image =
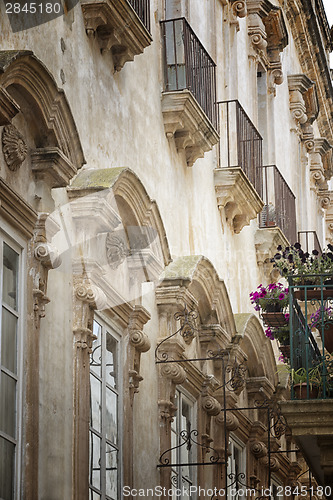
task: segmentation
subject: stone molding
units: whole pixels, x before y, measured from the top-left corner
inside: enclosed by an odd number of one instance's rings
[[[33,235],[35,226],[38,216],[37,212],[18,194],[2,179],[0,177],[0,215],[12,225],[17,230],[29,240]]]
[[[217,202],[219,210],[224,210],[227,222],[230,226],[234,233],[238,234],[244,226],[249,225],[251,220],[256,218],[263,208],[264,204],[257,192],[240,167],[222,167],[214,170],[214,180]]]
[[[9,125],[16,114],[20,111],[20,107],[4,88],[0,86],[0,126]]]
[[[81,4],[85,25],[86,31],[89,38],[97,37],[102,54],[110,50],[112,54],[115,71],[120,71],[126,62],[132,61],[136,55],[143,53],[144,49],[150,45],[152,41],[152,37],[139,18],[136,13],[127,0],[83,0]]]
[[[219,136],[217,132],[209,119],[190,91],[186,89],[175,92],[162,92],[162,111],[166,135],[169,139],[174,138],[178,153],[184,152],[186,159],[187,166],[191,167],[198,158],[202,158],[205,152],[210,151],[219,140]]]
[[[74,166],[58,147],[48,147],[46,148],[40,148],[31,152],[31,161],[32,169],[37,179],[45,180],[50,188],[65,187],[68,185],[71,179],[76,173],[76,169]]]

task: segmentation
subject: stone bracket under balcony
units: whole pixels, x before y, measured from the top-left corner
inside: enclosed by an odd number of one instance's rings
[[[219,139],[219,135],[203,110],[189,90],[182,90],[171,92],[162,92],[162,109],[165,131],[168,138],[174,138],[178,153],[185,152],[186,160],[188,166],[192,166],[198,158],[202,158],[205,152],[210,151]]]
[[[224,209],[227,222],[237,235],[245,225],[249,225],[251,220],[256,218],[261,211],[264,205],[262,200],[252,184],[244,173],[240,167],[223,167],[214,170],[214,181],[218,207],[220,210]]]
[[[152,37],[139,18],[136,13],[127,0],[83,0],[81,4],[87,34],[89,38],[97,37],[102,53],[109,51],[112,53],[115,71],[121,70],[125,63],[129,61],[133,61],[135,55],[141,54],[146,47],[150,45],[152,41]]]
[[[257,264],[262,273],[265,278],[273,280],[281,274],[277,269],[273,269],[273,265],[271,262],[271,258],[276,254],[278,245],[280,245],[284,248],[290,245],[288,240],[279,227],[275,226],[276,227],[259,228],[256,230],[254,238]]]
[[[333,399],[319,400],[304,400],[284,401],[280,403],[282,413],[285,418],[294,438],[301,449],[307,461],[312,472],[320,484],[333,486]]]

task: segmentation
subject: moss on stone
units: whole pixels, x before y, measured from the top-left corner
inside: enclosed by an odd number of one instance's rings
[[[190,256],[179,257],[168,265],[165,271],[164,279],[176,279],[178,278],[189,279],[192,277],[195,270],[199,262],[203,257],[202,255],[194,255]]]
[[[126,170],[126,167],[115,167],[117,168],[95,169],[90,169],[84,170],[80,172],[72,183],[71,188],[76,189],[96,189],[94,190],[102,189],[106,189],[112,187],[116,180],[119,176],[122,171]]]

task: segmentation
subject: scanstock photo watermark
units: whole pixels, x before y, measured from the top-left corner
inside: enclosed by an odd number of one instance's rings
[[[162,486],[156,486],[153,488],[146,488],[136,489],[129,486],[123,486],[122,491],[123,497],[160,498],[174,497],[179,498],[214,498],[214,500],[227,498],[236,500],[242,498],[273,498],[273,496],[290,497],[305,497],[309,494],[317,496],[331,496],[332,490],[330,486],[319,486],[307,488],[304,484],[300,487],[282,486],[276,486],[273,492],[273,485],[268,488],[263,487],[258,489],[250,488],[230,488],[227,494],[225,489],[211,488],[204,488],[192,485],[187,487],[175,488],[170,489]]]
[[[7,15],[13,32],[23,31],[48,22],[60,16],[68,15],[69,13],[80,0],[40,0],[35,2],[22,0],[16,1],[12,1],[0,0],[1,12],[4,8]]]

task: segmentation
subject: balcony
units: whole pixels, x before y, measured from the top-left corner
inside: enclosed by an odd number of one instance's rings
[[[291,400],[282,402],[281,409],[298,444],[302,450],[312,472],[321,485],[333,485],[333,335],[333,283],[331,274],[318,275],[294,276],[289,277],[290,302],[290,362],[291,384]]]
[[[219,101],[220,140],[219,157],[219,168],[215,170],[215,185],[219,209],[224,209],[227,222],[233,229],[238,234],[245,225],[249,225],[251,220],[256,218],[264,206],[262,199],[263,190],[262,167],[262,138],[252,122],[238,101]]]
[[[162,96],[162,110],[166,134],[169,139],[174,138],[178,153],[184,153],[187,165],[192,166],[197,159],[204,156],[205,152],[210,151],[218,141],[216,99],[216,89],[215,64],[184,17],[161,22],[164,68],[164,90]]]
[[[141,54],[147,46],[151,45],[152,39],[150,32],[150,0],[82,0],[81,5],[84,18],[87,35],[91,38],[97,37],[102,53],[109,51],[112,53],[115,71],[121,70],[125,63],[129,61],[133,61],[135,55]]]

